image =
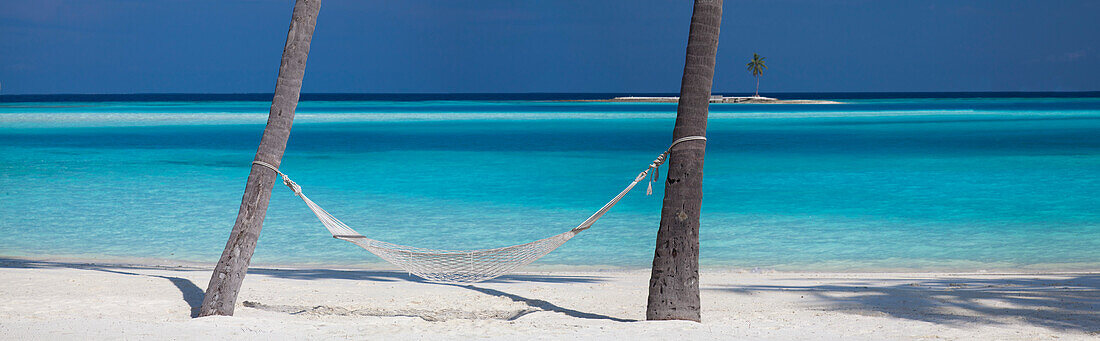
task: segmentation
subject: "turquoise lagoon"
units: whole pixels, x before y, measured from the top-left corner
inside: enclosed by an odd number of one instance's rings
[[[928,270],[1100,270],[1100,99],[1093,94],[1076,97],[876,96],[849,99],[837,93],[838,105],[712,105],[705,169],[700,261],[705,268],[847,271]],[[400,244],[453,249],[503,246],[542,238],[574,227],[624,186],[670,142],[676,105],[539,101],[502,98],[456,99],[442,101],[324,100],[302,101],[282,167],[313,199],[364,235]],[[259,100],[98,100],[92,96],[78,100],[2,102],[0,115],[0,257],[65,257],[91,259],[144,259],[212,263],[218,259],[232,225],[269,104]],[[535,264],[572,267],[643,268],[651,261],[663,187],[658,184],[652,197],[637,189],[595,226]],[[382,261],[351,244],[334,240],[289,190],[276,186],[254,263],[340,267],[378,264]]]

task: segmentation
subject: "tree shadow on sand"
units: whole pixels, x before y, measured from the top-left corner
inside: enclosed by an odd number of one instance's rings
[[[205,292],[189,279],[171,276],[146,274],[135,272],[145,270],[211,272],[209,268],[179,266],[173,267],[149,265],[108,264],[34,260],[6,257],[0,257],[0,268],[64,268],[97,271],[134,276],[145,276],[165,279],[169,281],[181,292],[183,299],[191,308],[191,317],[197,317]],[[248,274],[298,280],[339,279],[361,281],[388,282],[412,282],[428,284],[434,284],[405,272],[378,270],[289,269],[261,268],[249,268]],[[545,301],[530,299],[496,290],[460,285],[458,287],[466,288],[489,295],[505,297],[526,304],[532,308],[561,313],[578,318],[605,319],[617,321],[631,321],[603,315],[586,313],[558,306]],[[499,277],[482,283],[511,283],[524,282],[547,283],[595,283],[602,282],[604,278],[592,276],[512,274]]]
[[[383,270],[349,270],[309,268],[301,269],[281,269],[261,267],[250,267],[247,273],[251,275],[260,275],[286,279],[304,280],[335,279],[387,282],[405,282],[430,283],[420,278],[403,271]],[[130,264],[107,264],[80,262],[47,261],[5,257],[0,257],[0,268],[66,268],[96,270],[101,269],[124,270],[161,270],[184,271],[213,271],[209,268],[189,266],[165,266]],[[545,283],[597,283],[605,281],[602,277],[594,276],[571,275],[508,274],[482,283],[511,283],[522,282]]]
[[[883,285],[881,281],[855,281],[834,285],[800,286],[765,285],[727,286],[707,289],[749,294],[756,292],[791,292],[815,296],[828,305],[822,309],[857,314],[883,314],[899,318],[951,325],[978,324],[1030,324],[1058,330],[1069,330],[1095,334],[1100,333],[1100,274],[1065,274],[1001,279],[965,277],[901,280],[895,284]]]
[[[188,279],[179,277],[135,273],[121,270],[149,270],[153,269],[162,270],[173,270],[175,268],[131,265],[103,265],[92,263],[80,263],[45,261],[40,261],[0,257],[0,267],[7,268],[65,268],[97,271],[134,276],[142,276],[166,279],[171,283],[181,292],[183,300],[189,305],[191,312],[191,317],[197,317],[204,295],[204,291]]]
[[[544,311],[561,313],[571,317],[587,319],[602,319],[620,322],[634,322],[635,320],[625,319],[599,314],[584,312],[559,306],[547,301],[528,298],[498,290],[470,285],[449,284],[429,282],[421,278],[405,272],[395,271],[338,270],[322,269],[281,269],[257,268],[248,270],[250,274],[257,274],[279,278],[307,280],[318,279],[338,279],[389,282],[406,281],[434,285],[452,286],[472,290],[486,295],[502,297],[527,305],[530,309],[514,316],[510,316],[507,320],[514,320],[533,312]],[[528,282],[539,283],[597,283],[605,281],[600,276],[511,274],[499,277],[478,284],[494,284]]]
[[[574,318],[593,319],[603,319],[618,322],[637,322],[637,320],[618,318],[606,315],[583,312],[559,306],[544,300],[532,299],[509,293],[498,290],[470,285],[453,285],[478,292],[488,295],[502,297],[510,299],[515,302],[524,303],[529,307],[540,310],[561,313]]]

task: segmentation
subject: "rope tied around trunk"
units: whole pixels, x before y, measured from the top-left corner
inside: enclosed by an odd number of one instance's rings
[[[670,146],[663,152],[649,165],[649,170],[653,170],[651,180],[647,185],[646,195],[652,195],[653,188],[652,187],[653,183],[657,182],[659,178],[659,168],[666,160],[673,147],[680,143],[689,141],[698,140],[706,141],[706,137],[702,136],[688,136],[676,140],[670,144]]]
[[[270,169],[277,173],[277,175],[281,176],[284,184],[288,187],[294,192],[296,196],[302,196],[301,187],[289,178],[286,174],[282,173],[279,169],[268,163],[261,161],[253,161],[252,164],[262,166]]]

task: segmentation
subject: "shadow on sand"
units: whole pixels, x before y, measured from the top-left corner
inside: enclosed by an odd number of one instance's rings
[[[881,282],[855,281],[837,285],[797,286],[763,285],[741,286],[729,286],[707,289],[749,294],[753,292],[783,291],[815,296],[827,304],[823,309],[858,314],[883,314],[899,318],[951,325],[977,324],[1012,324],[1025,323],[1060,330],[1072,330],[1095,334],[1100,333],[1100,275],[1093,274],[1040,275],[1042,276],[991,279],[978,276],[907,280],[884,286]]]
[[[574,318],[593,319],[603,319],[618,322],[637,322],[637,320],[618,318],[606,315],[583,312],[558,306],[547,301],[527,298],[498,290],[468,285],[453,285],[460,287],[479,292],[487,295],[507,298],[517,302],[526,304],[528,307],[540,310],[561,313]]]
[[[33,260],[7,257],[0,257],[0,268],[66,268],[106,272],[126,275],[154,277],[168,280],[181,292],[183,299],[191,308],[191,317],[196,317],[205,293],[202,289],[186,278],[138,273],[132,271],[151,270],[210,272],[207,268],[179,266],[175,267],[148,265],[108,264],[50,261]],[[412,282],[439,285],[450,285],[430,283],[420,278],[404,272],[394,271],[368,270],[293,269],[250,268],[248,274],[300,280],[336,279],[383,282]],[[616,321],[634,321],[602,315],[582,312],[558,306],[546,301],[530,299],[498,290],[460,285],[452,285],[476,291],[488,295],[504,297],[527,305],[531,308],[561,313],[578,318],[595,319],[606,319]],[[601,277],[589,276],[566,276],[513,274],[503,276],[482,283],[510,283],[525,282],[548,283],[595,283],[603,281]]]
[[[92,263],[82,263],[42,261],[0,257],[0,268],[67,268],[106,272],[127,275],[160,278],[168,280],[181,292],[183,300],[189,305],[191,312],[191,317],[197,317],[205,292],[188,279],[178,277],[135,273],[122,270],[172,270],[176,268],[133,265],[104,265]]]

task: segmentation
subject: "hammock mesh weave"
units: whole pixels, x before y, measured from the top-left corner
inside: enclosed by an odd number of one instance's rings
[[[468,250],[444,250],[426,249],[400,245],[364,238],[340,238],[353,243],[397,266],[428,281],[444,283],[471,283],[485,281],[509,273],[542,257],[559,247],[574,236],[577,232],[570,231],[550,237],[524,244],[492,249]]]
[[[523,244],[491,249],[463,250],[448,250],[428,249],[402,245],[371,239],[360,234],[333,216],[300,192],[296,184],[288,183],[335,238],[353,243],[410,273],[432,282],[447,283],[475,283],[498,277],[530,263],[544,256],[564,244],[579,232],[587,228],[607,210],[603,209],[583,224],[572,230],[547,238]],[[637,180],[621,194],[625,195],[638,181]],[[645,178],[644,173],[638,176],[638,180]],[[609,203],[608,208],[615,203]]]

